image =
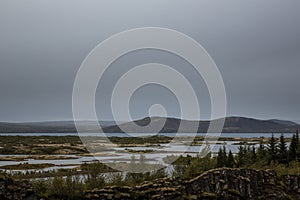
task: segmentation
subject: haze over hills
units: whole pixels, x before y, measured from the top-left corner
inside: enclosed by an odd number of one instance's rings
[[[297,126],[298,124],[296,122],[284,120],[273,119],[269,120],[277,123],[286,125]]]
[[[264,120],[242,117],[226,117],[223,132],[226,133],[281,133],[295,132],[296,129],[300,129],[300,125],[294,122],[283,120],[272,119],[270,120]],[[151,120],[153,124],[158,126],[164,121],[166,122],[160,132],[165,133],[172,133],[177,132],[180,123],[182,123],[182,131],[187,133],[194,132],[193,127],[199,123],[198,132],[206,132],[208,128],[210,121],[200,121],[182,120],[175,118],[169,118],[155,117],[151,118],[147,117],[142,119],[131,122],[122,123],[118,126],[114,121],[103,121],[99,122],[104,132],[109,133],[114,133],[123,132],[120,128],[125,128],[133,132],[141,132],[136,130],[134,125],[147,126]],[[73,121],[54,121],[50,122],[37,122],[15,123],[0,122],[0,133],[66,133],[77,132]],[[96,122],[90,121],[80,121],[79,124],[87,132],[96,132]],[[145,129],[144,132],[155,132],[151,127]],[[216,121],[221,119],[217,119]]]
[[[282,120],[262,120],[250,118],[242,117],[226,117],[222,133],[223,132],[226,133],[273,133],[271,132],[277,133],[281,133],[295,132],[295,130],[300,128],[299,124],[293,122]],[[166,120],[165,124],[160,132],[164,133],[168,133],[177,132],[180,123],[182,123],[182,132],[188,132],[186,133],[194,132],[193,128],[189,127],[195,127],[195,123],[199,123],[198,132],[207,132],[210,121],[198,121],[182,120],[174,118],[165,118],[155,117],[151,118],[152,124],[160,124],[162,120]],[[134,127],[132,123],[135,123],[142,126],[149,124],[150,118],[149,117],[143,119],[132,122],[125,123],[120,125],[120,127],[116,126],[111,126],[103,128],[104,132],[122,132],[120,128],[124,127],[125,129],[134,131]],[[151,132],[151,129],[146,131],[147,132]],[[221,119],[217,119],[216,122]]]
[[[53,133],[66,133],[77,132],[74,122],[75,121],[47,121],[43,122],[34,122],[14,123],[0,122],[0,133]],[[95,127],[97,123],[98,122],[88,121],[81,121],[78,124],[88,132],[90,132],[97,129]],[[99,124],[103,127],[116,125],[116,122],[112,121],[100,121]]]

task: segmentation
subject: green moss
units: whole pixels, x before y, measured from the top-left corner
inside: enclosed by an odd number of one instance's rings
[[[278,185],[283,186],[281,187],[286,187],[283,181],[278,181]]]
[[[276,185],[276,188],[279,190],[285,190],[285,187],[281,185]]]
[[[283,193],[283,197],[287,199],[285,200],[294,200],[295,198],[290,195],[289,195],[285,193]]]
[[[126,198],[124,199],[129,198],[132,196],[128,193],[118,193],[114,195],[114,198],[121,199],[123,199]]]
[[[258,200],[264,200],[265,198],[265,196],[261,195],[263,196],[258,196]]]
[[[218,197],[219,196],[215,193],[203,192],[201,195],[201,197],[211,199],[217,199]]]
[[[2,166],[1,169],[14,170],[18,170],[35,169],[40,169],[47,168],[55,166],[54,164],[48,163],[38,164],[34,164],[22,163],[24,164],[14,165],[10,165]]]
[[[152,194],[151,199],[160,199],[161,195],[157,194],[153,195]]]
[[[244,181],[250,183],[250,179],[246,177],[239,177]]]
[[[236,196],[241,197],[241,196],[240,192],[234,189],[228,189],[228,193],[234,196]]]
[[[198,199],[197,195],[184,195],[182,198],[186,200],[197,200]]]

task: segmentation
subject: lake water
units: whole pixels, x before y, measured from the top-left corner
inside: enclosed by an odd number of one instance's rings
[[[160,146],[146,147],[117,147],[112,151],[107,152],[106,151],[107,155],[95,156],[87,156],[67,155],[70,156],[74,156],[74,158],[64,159],[45,160],[39,159],[27,159],[24,161],[0,161],[0,166],[13,165],[17,165],[23,163],[35,164],[50,163],[57,166],[42,169],[38,170],[4,170],[10,173],[18,172],[37,171],[35,172],[61,169],[74,168],[86,162],[100,161],[106,163],[121,162],[125,162],[129,163],[131,160],[133,155],[135,155],[136,159],[139,160],[139,154],[135,154],[127,152],[126,149],[135,150],[153,150],[153,152],[144,154],[149,163],[166,165],[162,159],[171,155],[178,156],[182,155],[184,156],[189,155],[193,156],[197,156],[201,150],[201,145],[187,147],[182,145],[175,145],[161,144]],[[239,145],[235,145],[240,141],[225,141],[220,144],[216,144],[211,150],[212,154],[216,154],[221,147],[225,146],[228,152],[230,149],[234,154],[238,152]],[[0,156],[16,156],[25,157],[30,155],[0,155]],[[256,142],[253,146],[258,147]],[[289,146],[289,143],[286,144]]]
[[[153,134],[145,133],[136,133],[128,135],[129,134],[121,133],[106,133],[108,134],[102,133],[81,133],[80,136],[88,136],[109,137],[140,137],[153,135]],[[272,133],[223,133],[219,135],[221,136],[219,137],[232,138],[256,138],[263,137],[267,138],[271,137]],[[0,136],[77,136],[80,134],[76,133],[0,133]],[[174,133],[159,133],[154,135],[157,135],[174,137],[178,134]],[[196,133],[181,133],[180,136],[195,136],[195,134]],[[291,138],[293,135],[293,133],[284,133],[285,138]],[[274,137],[280,138],[281,133],[274,133]],[[196,135],[199,136],[204,136],[207,134],[205,133],[197,133]],[[214,134],[217,136],[218,134]]]
[[[73,168],[85,162],[91,162],[97,160],[104,162],[130,162],[131,158],[133,154],[126,151],[127,150],[133,150],[137,151],[142,150],[152,150],[153,152],[144,154],[149,162],[156,163],[164,164],[163,159],[164,157],[172,155],[186,155],[197,156],[201,149],[201,145],[187,147],[183,145],[176,145],[168,146],[168,144],[160,144],[160,146],[146,147],[117,147],[112,151],[106,152],[107,155],[97,156],[96,157],[90,156],[82,156],[70,155],[75,157],[70,159],[47,160],[33,159],[29,159],[25,161],[0,161],[0,166],[11,165],[17,165],[21,163],[27,162],[31,164],[51,163],[57,166],[33,171],[45,171],[58,169],[65,168]],[[233,138],[258,138],[262,137],[267,138],[271,137],[272,134],[268,133],[222,133],[220,137]],[[230,149],[233,153],[237,153],[239,145],[237,145],[240,141],[235,139],[235,141],[219,141],[211,150],[212,154],[216,154],[221,147],[225,146],[228,152]],[[45,136],[78,136],[78,133],[1,133],[0,136]],[[109,133],[111,134],[106,134],[110,137],[129,137],[129,135],[122,133]],[[102,133],[86,133],[85,136],[97,136],[102,137],[107,135]],[[173,137],[177,135],[174,133],[161,133],[158,135],[171,136]],[[137,136],[135,137],[150,135],[148,134],[133,134],[130,136]],[[283,135],[287,138],[291,138],[293,134],[287,133]],[[27,155],[0,155],[0,157],[9,156],[29,156]],[[186,133],[180,135],[189,136],[194,136],[195,134]],[[197,136],[205,136],[205,133],[197,133]],[[277,133],[273,135],[278,138],[281,134]],[[7,170],[13,172],[17,172],[18,170]],[[23,172],[30,171],[32,170],[20,170]],[[137,159],[139,158],[139,154],[135,154]],[[254,146],[258,147],[258,144],[254,144]]]

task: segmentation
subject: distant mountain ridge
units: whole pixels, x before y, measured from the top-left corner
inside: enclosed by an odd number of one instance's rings
[[[271,121],[281,124],[294,126],[299,125],[295,122],[284,120],[272,119],[269,121]]]
[[[74,121],[47,121],[43,122],[28,122],[16,123],[0,122],[0,133],[72,133],[77,132]],[[88,132],[95,130],[94,126],[96,126],[98,122],[94,121],[82,121],[78,122],[79,126],[86,130]],[[98,121],[102,128],[103,127],[116,125],[117,123],[113,121]]]
[[[226,117],[222,133],[290,133],[295,132],[295,130],[300,128],[299,124],[293,122],[282,120],[262,120],[250,118],[242,117]],[[118,126],[111,126],[103,128],[104,132],[110,133],[113,132],[122,132],[121,128],[125,128],[125,129],[134,131],[134,125],[131,123],[135,123],[142,126],[148,125],[151,119],[155,125],[155,123],[160,124],[160,120],[166,120],[165,124],[160,132],[165,133],[172,133],[177,132],[180,122],[182,127],[181,132],[185,132],[189,133],[194,132],[194,129],[189,127],[196,127],[195,123],[199,123],[198,130],[197,132],[207,132],[208,126],[209,128],[210,121],[206,120],[207,121],[198,121],[182,120],[175,118],[162,118],[158,117],[150,118],[148,117],[143,119],[132,122],[125,123]],[[151,132],[151,129],[146,131],[147,132]],[[215,122],[221,119],[216,119]]]
[[[164,121],[166,122],[160,132],[165,133],[172,133],[177,132],[181,122],[182,127],[181,132],[189,133],[194,132],[193,128],[199,124],[197,132],[207,132],[210,121],[207,120],[201,121],[183,120],[175,118],[169,118],[155,117],[151,118],[147,117],[142,119],[131,122],[122,123],[118,126],[116,122],[110,121],[103,121],[99,122],[104,132],[109,133],[114,133],[123,132],[121,128],[125,128],[135,133],[135,125],[145,126],[148,125],[151,119],[153,124],[158,126]],[[270,120],[264,120],[242,117],[226,117],[224,127],[222,132],[225,133],[293,133],[296,129],[300,129],[300,125],[294,122],[283,120],[272,119]],[[0,133],[68,133],[77,132],[74,121],[54,121],[50,122],[37,122],[15,123],[0,122]],[[97,130],[95,127],[98,122],[88,121],[80,121],[78,123],[85,132],[96,132]],[[145,128],[144,132],[150,133],[155,131],[150,128]],[[216,119],[215,122],[221,119]]]

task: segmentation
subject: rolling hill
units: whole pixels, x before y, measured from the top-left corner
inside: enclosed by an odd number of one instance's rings
[[[293,122],[278,120],[262,120],[250,118],[240,117],[227,117],[225,120],[224,127],[222,132],[227,133],[282,133],[295,132],[295,130],[300,128],[300,125]],[[156,124],[160,124],[162,120],[166,120],[165,124],[160,132],[165,133],[170,133],[177,132],[180,123],[182,123],[182,132],[194,132],[191,127],[195,127],[199,122],[198,132],[207,132],[210,121],[194,121],[182,120],[174,118],[168,118],[164,119],[164,118],[155,117],[151,119],[152,123]],[[128,130],[132,130],[134,133],[134,125],[131,123],[135,123],[141,126],[144,126],[150,123],[150,118],[148,117],[143,119],[132,122],[125,123],[120,125],[120,127],[115,125],[103,128],[104,132],[122,132],[120,128],[124,127]],[[151,129],[146,131],[144,132],[151,132]],[[213,121],[216,122],[221,119],[218,119]]]
[[[144,126],[148,125],[151,119],[154,126],[148,128],[146,127],[143,132],[149,133],[156,132],[152,128],[160,125],[164,121],[166,122],[160,132],[165,133],[173,133],[178,131],[180,122],[182,126],[181,132],[194,132],[193,127],[198,126],[198,132],[206,132],[208,128],[210,121],[199,121],[183,120],[175,118],[167,118],[155,117],[151,118],[147,117],[142,119],[131,122],[122,123],[118,126],[114,121],[105,121],[99,122],[102,127],[104,132],[109,133],[123,132],[121,128],[129,130],[132,132],[142,132],[134,126],[137,125]],[[268,120],[264,120],[242,117],[226,117],[223,132],[226,133],[283,133],[295,132],[296,129],[300,129],[300,125],[294,122],[274,119]],[[77,132],[73,121],[55,121],[51,122],[38,122],[14,123],[0,122],[0,133],[66,133]],[[87,132],[96,132],[95,126],[96,122],[88,121],[80,121],[79,124]],[[217,123],[219,119],[213,121]]]

